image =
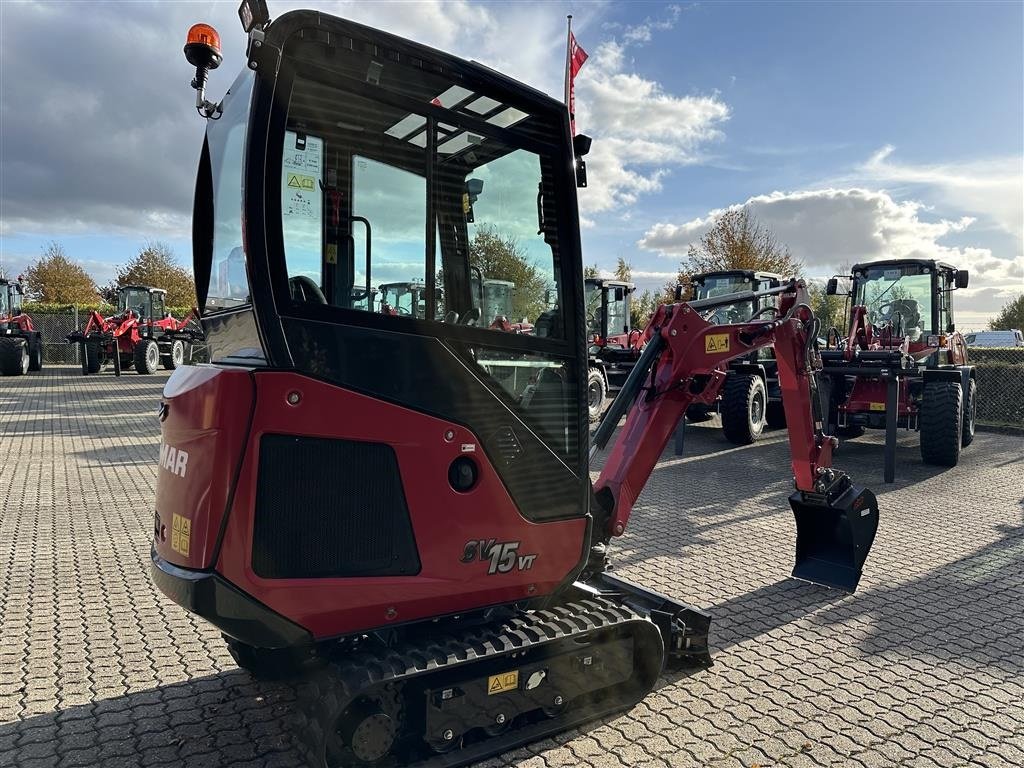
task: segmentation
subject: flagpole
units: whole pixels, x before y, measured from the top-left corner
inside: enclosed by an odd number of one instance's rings
[[[567,17],[567,30],[566,49],[565,72],[564,99],[567,109],[569,108],[571,67],[571,37],[572,33],[571,28],[572,16],[570,13]]]

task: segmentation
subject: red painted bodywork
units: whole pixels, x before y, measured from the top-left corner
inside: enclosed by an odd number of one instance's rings
[[[168,537],[156,536],[157,553],[171,563],[192,568],[209,567],[212,557],[217,573],[256,599],[321,638],[550,594],[582,558],[587,521],[580,518],[537,524],[523,518],[480,446],[478,439],[464,427],[290,372],[270,372],[211,366],[176,369],[164,389],[168,413],[162,427],[164,444],[189,451],[186,479],[161,466],[158,473],[157,510]],[[264,434],[288,434],[386,443],[395,450],[422,567],[419,574],[406,576],[308,579],[263,579],[252,571],[251,557],[260,439]],[[489,575],[487,562],[460,562],[468,540],[520,541],[519,555],[537,554],[531,570]],[[476,486],[467,493],[456,493],[448,483],[448,467],[471,444],[481,473]],[[190,518],[193,538],[187,559],[170,547],[173,512]],[[240,455],[242,462],[219,550],[215,546]],[[248,408],[255,398],[252,425],[248,429]],[[310,476],[309,482],[332,482],[331,478]],[[291,394],[298,394],[298,404],[288,402]]]
[[[687,407],[693,403],[713,404],[725,380],[727,362],[774,343],[790,442],[792,468],[798,490],[813,491],[818,469],[831,467],[832,439],[821,434],[821,424],[814,420],[811,409],[812,360],[806,355],[807,333],[804,324],[810,318],[805,287],[799,282],[794,290],[780,295],[779,304],[780,320],[730,324],[710,324],[686,304],[659,306],[644,335],[660,334],[665,344],[652,385],[658,397],[641,396],[631,411],[594,488],[597,492],[608,488],[614,500],[614,514],[610,523],[613,535],[623,534],[632,508]],[[704,386],[696,394],[690,389],[695,377],[707,377]],[[728,336],[728,345],[707,338]]]
[[[16,315],[0,315],[0,324],[11,326],[15,326],[25,332],[34,332],[35,330],[31,319],[26,313],[20,313]]]

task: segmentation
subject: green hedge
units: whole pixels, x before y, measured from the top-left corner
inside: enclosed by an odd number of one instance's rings
[[[35,314],[63,314],[72,313],[77,309],[81,313],[86,313],[93,310],[97,310],[103,315],[108,316],[116,311],[116,306],[104,303],[83,304],[75,305],[34,302],[26,302],[23,306],[23,310],[30,315]],[[169,307],[167,308],[175,317],[182,318],[191,311],[191,307]]]
[[[992,363],[1024,366],[1024,347],[968,347],[968,363],[975,365],[983,365]]]

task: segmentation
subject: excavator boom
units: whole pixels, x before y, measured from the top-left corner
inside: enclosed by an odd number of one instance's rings
[[[878,510],[873,493],[853,485],[845,474],[831,467],[836,438],[824,434],[815,372],[821,365],[814,346],[817,323],[810,309],[805,284],[794,279],[783,286],[751,296],[778,295],[774,317],[718,326],[703,319],[699,310],[740,300],[747,294],[735,294],[689,303],[666,304],[658,308],[645,333],[649,339],[643,356],[595,434],[593,449],[603,448],[626,408],[632,407],[594,488],[604,514],[597,522],[608,536],[623,535],[633,506],[676,427],[691,403],[712,404],[725,380],[725,365],[732,360],[769,345],[774,345],[788,429],[791,462],[796,491],[790,498],[797,524],[797,561],[793,576],[853,592],[877,528]]]

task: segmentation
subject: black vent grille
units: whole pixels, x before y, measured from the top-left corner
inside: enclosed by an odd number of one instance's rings
[[[266,435],[261,438],[253,549],[253,569],[262,578],[311,578],[402,575],[418,573],[420,565],[395,453],[385,444],[285,435]]]

